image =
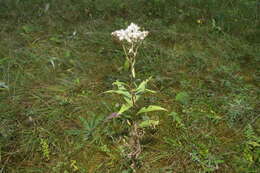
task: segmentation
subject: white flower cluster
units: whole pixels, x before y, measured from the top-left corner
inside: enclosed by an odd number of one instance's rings
[[[133,23],[131,23],[124,31],[123,29],[112,32],[112,34],[111,35],[116,37],[121,41],[125,40],[129,43],[139,42],[140,41],[144,40],[144,39],[148,34],[150,32],[146,31],[139,31],[140,27]]]

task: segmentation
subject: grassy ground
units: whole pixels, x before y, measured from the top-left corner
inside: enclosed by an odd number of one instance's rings
[[[121,144],[119,139],[126,134],[124,120],[116,119],[108,123],[98,123],[112,112],[119,110],[116,106],[118,98],[110,95],[102,95],[101,93],[112,88],[111,83],[117,79],[124,80],[126,75],[120,69],[124,62],[123,52],[119,44],[111,39],[110,32],[126,27],[130,22],[134,22],[151,32],[139,52],[136,69],[138,73],[138,78],[143,79],[154,76],[149,86],[160,94],[148,96],[143,104],[153,103],[161,105],[172,112],[151,115],[161,120],[156,130],[148,129],[142,142],[141,166],[138,172],[167,173],[173,172],[180,173],[216,172],[225,173],[259,172],[260,159],[259,80],[260,35],[259,28],[259,3],[255,0],[224,0],[199,1],[136,0],[130,1],[104,0],[22,1],[0,1],[0,151],[0,173],[28,173],[45,172],[64,173],[81,172],[98,173],[109,172],[114,173],[129,172],[129,164],[124,157]]]

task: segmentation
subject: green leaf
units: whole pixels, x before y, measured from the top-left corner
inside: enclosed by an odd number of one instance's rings
[[[147,79],[140,83],[140,84],[137,88],[136,90],[136,94],[140,94],[146,91],[147,90],[146,87],[147,83],[151,80],[152,77],[151,77]]]
[[[254,147],[260,147],[260,144],[254,141],[249,141],[248,144]]]
[[[126,86],[127,86],[127,84],[123,82],[121,82],[117,80],[118,81],[113,82],[112,85],[115,85],[119,87]]]
[[[159,124],[159,121],[157,120],[146,120],[142,122],[138,125],[142,128],[148,127],[152,127],[150,126],[154,127]]]
[[[177,101],[183,104],[188,104],[190,98],[188,93],[186,92],[181,92],[177,94],[175,98],[176,100]]]
[[[125,97],[130,98],[131,98],[131,94],[127,91],[121,90],[110,90],[103,93],[114,93],[125,96]]]
[[[132,104],[133,103],[131,97],[130,99],[126,97],[124,97],[124,99],[127,103],[128,104]]]
[[[159,106],[153,105],[148,106],[147,108],[145,107],[141,108],[137,113],[137,115],[143,113],[155,111],[166,111],[168,110]]]
[[[118,81],[113,82],[112,85],[116,85],[117,86],[119,90],[127,91],[128,90],[124,87],[129,85],[125,84],[127,83],[121,82],[117,80]]]
[[[133,105],[131,104],[123,104],[120,109],[118,113],[119,114],[121,114],[126,111],[130,109]]]
[[[151,93],[155,94],[157,92],[149,89],[145,89],[145,91]]]

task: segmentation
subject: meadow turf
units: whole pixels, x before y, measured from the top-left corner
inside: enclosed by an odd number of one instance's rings
[[[117,110],[118,97],[101,93],[112,88],[112,83],[116,80],[126,80],[126,73],[123,69],[124,63],[124,54],[120,44],[111,38],[111,32],[125,27],[134,22],[150,32],[138,54],[136,68],[138,79],[143,80],[153,76],[149,87],[159,93],[155,96],[150,94],[142,101],[143,105],[158,103],[170,111],[166,113],[155,113],[151,116],[161,121],[155,129],[148,129],[142,142],[143,149],[140,160],[139,173],[196,173],[200,172],[239,173],[260,173],[260,104],[259,100],[260,50],[260,26],[259,19],[260,5],[257,0],[148,0],[56,0],[0,1],[0,173],[106,173],[130,172],[128,160],[124,156],[121,139],[127,132],[124,120],[119,118],[102,123],[106,117]]]

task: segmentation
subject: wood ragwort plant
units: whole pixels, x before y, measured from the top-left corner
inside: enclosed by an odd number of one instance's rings
[[[140,27],[133,23],[131,23],[125,30],[121,29],[116,31],[111,34],[114,37],[119,40],[122,45],[126,59],[125,66],[129,69],[130,73],[130,77],[128,82],[122,82],[118,80],[112,83],[117,89],[107,91],[104,93],[112,93],[117,94],[123,97],[124,103],[122,103],[120,108],[118,112],[111,114],[107,119],[112,119],[120,116],[124,117],[124,113],[131,110],[131,121],[126,121],[129,126],[130,126],[129,137],[125,144],[128,149],[127,157],[131,161],[130,166],[134,172],[138,167],[138,158],[142,151],[142,148],[140,142],[141,139],[144,134],[144,129],[147,127],[154,127],[159,124],[159,120],[145,119],[139,118],[146,113],[156,111],[167,111],[166,109],[157,105],[150,105],[146,107],[139,107],[138,102],[142,96],[146,93],[156,93],[156,92],[147,88],[148,83],[152,77],[149,78],[143,81],[138,84],[136,78],[135,66],[138,50],[142,43],[145,38],[148,34],[148,31],[140,31]]]

